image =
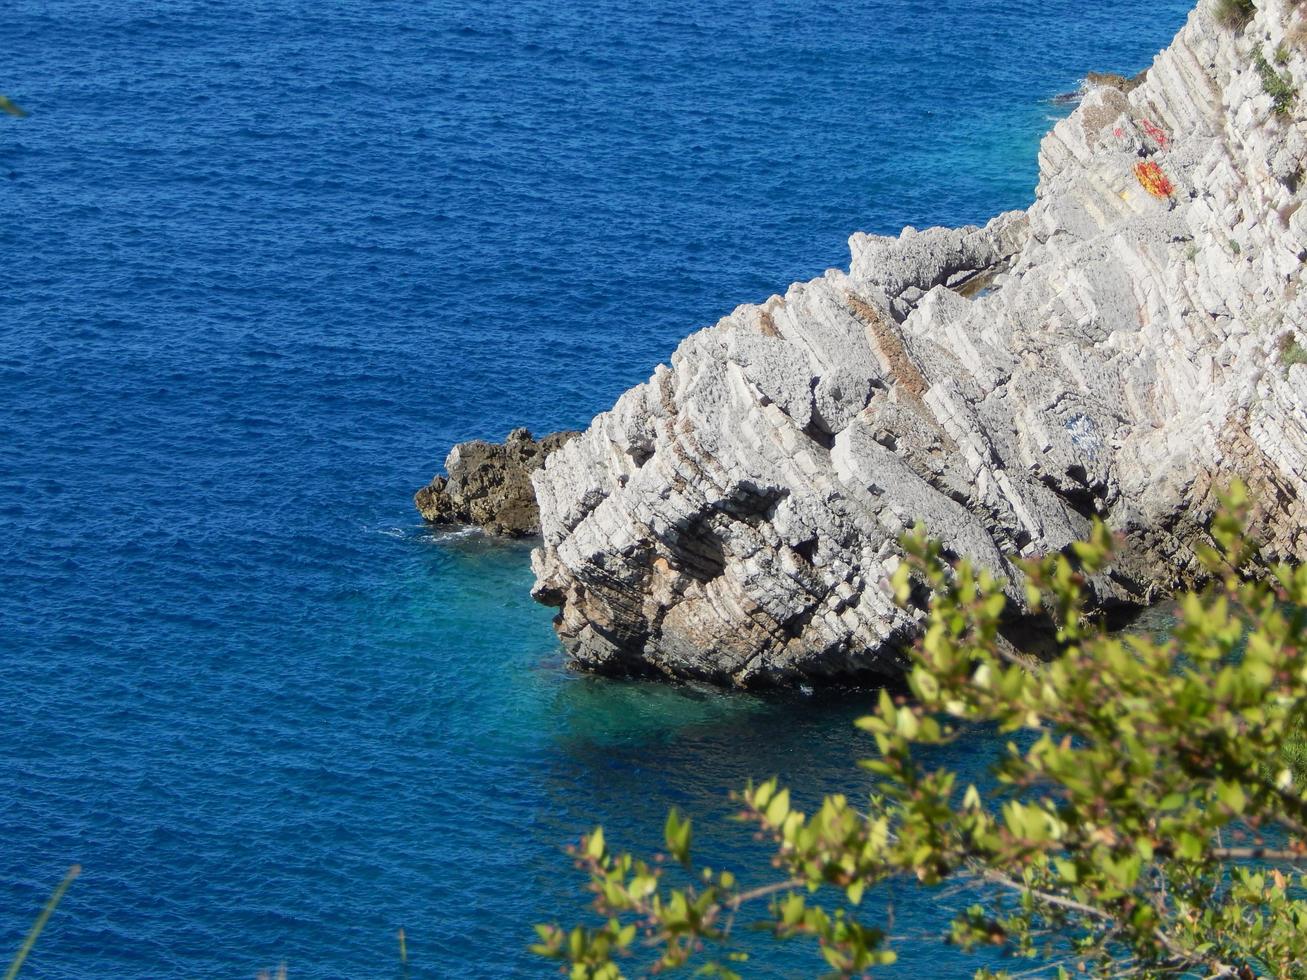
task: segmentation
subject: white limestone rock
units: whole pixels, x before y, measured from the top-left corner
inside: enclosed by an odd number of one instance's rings
[[[537,599],[558,607],[557,632],[578,665],[610,673],[648,673],[744,686],[899,672],[920,615],[895,607],[887,581],[899,559],[897,538],[915,523],[1003,577],[1019,609],[1022,592],[1013,557],[1057,550],[1083,535],[1096,514],[1127,537],[1119,569],[1093,584],[1103,603],[1144,603],[1196,577],[1193,546],[1202,540],[1216,489],[1240,475],[1260,502],[1253,519],[1272,556],[1307,558],[1307,368],[1282,364],[1286,344],[1307,344],[1303,270],[1307,94],[1294,103],[1291,119],[1275,116],[1252,63],[1254,44],[1274,52],[1304,15],[1282,0],[1265,0],[1248,29],[1236,34],[1215,23],[1212,0],[1204,0],[1133,91],[1098,87],[1042,141],[1037,199],[1028,211],[1000,215],[983,228],[906,230],[897,239],[854,234],[851,265],[733,314],[684,340],[672,358],[534,473],[544,543],[533,555]],[[1149,195],[1134,174],[1139,163],[1156,163],[1175,187],[1169,199]],[[1287,70],[1304,92],[1307,56],[1293,45]]]

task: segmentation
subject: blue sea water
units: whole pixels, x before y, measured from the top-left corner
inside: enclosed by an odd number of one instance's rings
[[[855,0],[851,3],[408,0],[11,1],[0,14],[0,88],[32,113],[0,121],[0,961],[6,960],[69,863],[84,867],[23,972],[34,977],[247,977],[285,961],[291,977],[400,977],[395,930],[406,929],[411,976],[552,976],[525,951],[533,921],[575,918],[585,896],[560,847],[599,820],[618,844],[655,846],[668,804],[692,814],[714,864],[746,863],[760,852],[726,817],[728,791],[750,777],[781,773],[808,800],[822,788],[864,789],[852,762],[866,748],[850,725],[866,695],[757,697],[591,679],[566,671],[545,610],[530,603],[527,548],[422,528],[409,501],[456,440],[581,425],[646,376],[687,331],[845,260],[849,232],[982,220],[1032,199],[1038,140],[1058,110],[1048,102],[1090,70],[1139,70],[1184,21],[1188,0]],[[937,944],[951,896],[897,894],[902,976],[965,976],[977,963]],[[815,959],[777,951],[757,957],[751,976],[810,976]],[[985,743],[979,738],[951,761],[973,766]]]

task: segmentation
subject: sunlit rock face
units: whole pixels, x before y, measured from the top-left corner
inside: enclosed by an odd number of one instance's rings
[[[1013,558],[1056,550],[1083,535],[1096,514],[1126,536],[1118,571],[1093,583],[1102,603],[1145,603],[1197,576],[1194,553],[1221,485],[1242,476],[1259,504],[1253,519],[1272,556],[1307,557],[1304,475],[1307,471],[1307,368],[1290,355],[1307,345],[1301,282],[1307,250],[1304,167],[1307,155],[1307,95],[1277,115],[1253,52],[1289,51],[1281,72],[1307,93],[1307,60],[1302,43],[1285,43],[1305,16],[1280,0],[1267,0],[1242,33],[1219,25],[1205,0],[1137,88],[1099,87],[1043,139],[1037,200],[1028,211],[1000,215],[983,228],[906,230],[896,239],[855,234],[849,272],[832,271],[686,338],[672,358],[533,474],[544,544],[533,554],[537,599],[558,608],[557,631],[578,665],[605,672],[657,674],[744,686],[898,673],[921,614],[895,606],[887,581],[899,559],[898,537],[919,520],[954,553],[969,556],[1007,580],[1017,609],[1024,600]]]

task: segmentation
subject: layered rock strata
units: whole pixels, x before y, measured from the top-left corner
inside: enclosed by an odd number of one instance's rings
[[[887,581],[899,560],[898,537],[919,520],[951,549],[1002,576],[1018,609],[1024,600],[1013,558],[1059,549],[1085,534],[1095,514],[1125,535],[1126,551],[1115,573],[1094,583],[1100,602],[1141,604],[1192,580],[1217,487],[1242,476],[1259,500],[1254,525],[1273,557],[1307,558],[1307,368],[1286,354],[1307,348],[1303,271],[1307,250],[1304,12],[1281,0],[1266,0],[1242,32],[1217,23],[1213,0],[1205,0],[1132,91],[1100,86],[1043,139],[1036,201],[1027,211],[1002,215],[983,228],[906,230],[897,239],[854,234],[849,272],[833,271],[731,315],[684,340],[671,359],[535,472],[544,544],[533,554],[536,599],[559,608],[557,632],[579,666],[612,673],[647,673],[743,686],[898,672],[921,615],[895,607]],[[1285,112],[1276,112],[1257,53],[1300,94]]]
[[[547,457],[580,433],[558,432],[536,440],[526,428],[519,428],[510,433],[504,443],[474,441],[457,444],[445,459],[446,476],[437,475],[429,485],[418,490],[413,500],[424,520],[439,525],[474,525],[495,536],[520,537],[537,534],[540,530],[539,513],[531,483],[531,475],[542,466]]]

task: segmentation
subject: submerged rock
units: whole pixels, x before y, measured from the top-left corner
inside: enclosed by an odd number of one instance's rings
[[[580,433],[572,431],[550,434],[537,441],[526,428],[513,430],[503,444],[474,441],[456,445],[445,460],[446,476],[436,476],[430,484],[417,491],[414,501],[422,517],[431,523],[475,525],[496,536],[519,537],[540,533],[539,514],[531,484],[531,474],[542,466],[549,455]]]
[[[1036,203],[979,228],[906,230],[898,238],[853,235],[851,265],[747,307],[684,340],[670,361],[554,454],[533,476],[544,540],[533,556],[536,599],[558,608],[557,631],[576,664],[608,673],[648,673],[744,686],[899,672],[922,613],[896,607],[887,581],[899,561],[898,537],[919,520],[954,553],[972,558],[1004,580],[1018,612],[1026,600],[1013,558],[1064,548],[1100,516],[1126,537],[1117,570],[1092,583],[1103,604],[1141,604],[1194,580],[1216,489],[1239,475],[1259,502],[1254,528],[1273,557],[1307,559],[1307,366],[1279,358],[1287,337],[1306,344],[1307,293],[1300,289],[1307,238],[1302,172],[1307,161],[1306,98],[1278,116],[1254,66],[1254,42],[1276,51],[1299,17],[1281,0],[1266,0],[1241,34],[1219,26],[1205,0],[1137,88],[1099,86],[1042,141]],[[1302,48],[1290,46],[1284,71],[1303,92],[1307,65]]]

